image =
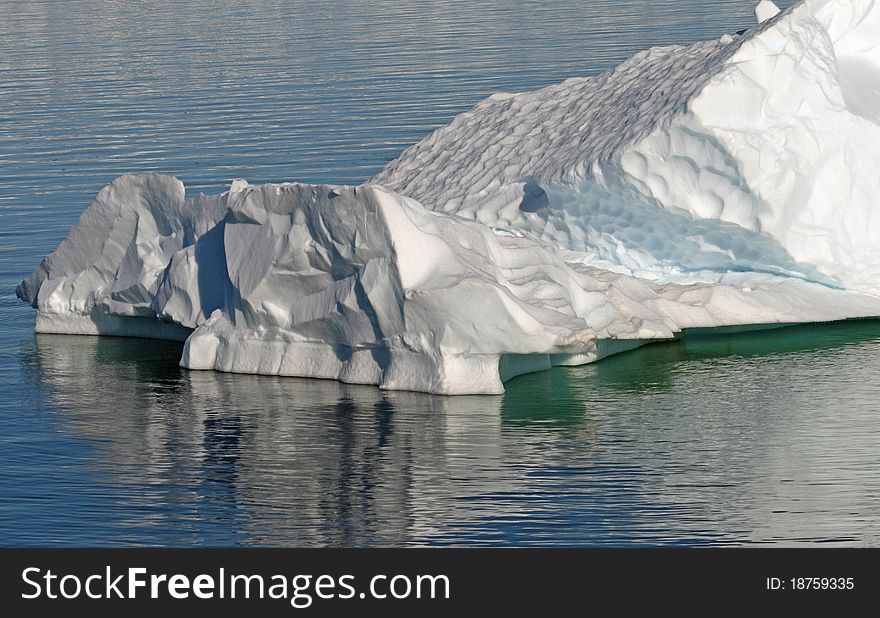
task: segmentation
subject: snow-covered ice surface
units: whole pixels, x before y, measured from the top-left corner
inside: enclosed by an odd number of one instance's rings
[[[186,340],[181,365],[194,369],[330,378],[388,388],[450,394],[502,392],[506,378],[558,364],[580,364],[691,328],[749,327],[880,315],[880,109],[880,9],[868,0],[802,0],[778,15],[766,0],[755,9],[761,24],[749,31],[698,44],[650,49],[600,77],[572,79],[534,92],[494,95],[409,149],[363,186],[346,187],[288,184],[253,186],[237,180],[226,194],[185,200],[183,183],[170,176],[125,175],[103,190],[62,244],[18,288],[19,296],[36,306],[38,332],[132,335]]]

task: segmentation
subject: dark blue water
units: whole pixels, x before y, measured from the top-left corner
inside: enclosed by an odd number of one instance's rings
[[[422,2],[404,0],[336,2],[0,2],[0,545],[179,545],[664,544],[805,543],[880,545],[880,381],[874,369],[880,356],[880,322],[868,321],[692,339],[647,347],[591,366],[557,369],[514,379],[503,397],[442,398],[317,381],[182,371],[177,344],[123,339],[32,335],[33,312],[14,298],[13,287],[57,244],[100,187],[127,170],[176,173],[192,191],[220,192],[231,179],[360,182],[402,149],[493,91],[518,91],[605,70],[645,46],[698,40],[751,25],[751,2],[725,0],[555,2]]]

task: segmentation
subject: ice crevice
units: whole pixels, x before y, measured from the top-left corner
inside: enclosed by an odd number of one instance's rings
[[[801,0],[783,12],[765,0],[756,6],[757,25],[749,31],[691,45],[649,49],[602,76],[572,79],[537,91],[492,96],[400,154],[374,177],[357,187],[286,183],[255,186],[239,179],[224,194],[186,199],[184,185],[171,175],[124,175],[102,190],[61,244],[18,286],[17,295],[37,308],[36,331],[152,337],[185,340],[181,365],[193,369],[324,378],[441,394],[501,393],[506,379],[552,366],[583,364],[691,329],[817,322],[880,315],[880,9],[868,0]]]

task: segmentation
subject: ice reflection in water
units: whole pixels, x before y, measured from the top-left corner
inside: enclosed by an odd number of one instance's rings
[[[125,339],[43,336],[21,350],[21,364],[44,406],[59,437],[72,442],[63,470],[35,461],[60,488],[56,507],[70,509],[61,526],[51,504],[22,528],[50,529],[61,543],[83,542],[350,545],[538,543],[571,544],[801,542],[876,544],[880,536],[880,463],[875,456],[880,429],[880,381],[873,367],[880,349],[880,322],[867,321],[749,334],[689,338],[682,342],[651,346],[586,367],[548,371],[516,379],[503,397],[442,398],[320,381],[182,371],[176,366],[177,344]],[[104,522],[104,529],[94,530],[94,517]]]

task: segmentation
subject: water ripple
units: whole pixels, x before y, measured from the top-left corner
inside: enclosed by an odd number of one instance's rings
[[[494,91],[519,91],[602,71],[648,45],[690,42],[751,24],[751,4],[733,0],[544,2],[386,0],[206,2],[0,1],[0,424],[0,540],[4,544],[256,545],[597,544],[808,544],[877,545],[880,538],[880,465],[875,452],[880,433],[880,380],[873,369],[880,354],[880,323],[870,321],[686,340],[643,348],[592,366],[548,371],[514,379],[503,397],[441,398],[316,381],[182,371],[177,344],[133,340],[31,335],[33,312],[13,299],[13,286],[55,244],[101,187],[122,172],[151,170],[180,176],[192,192],[221,190],[235,176],[262,181],[361,182],[408,145]]]

